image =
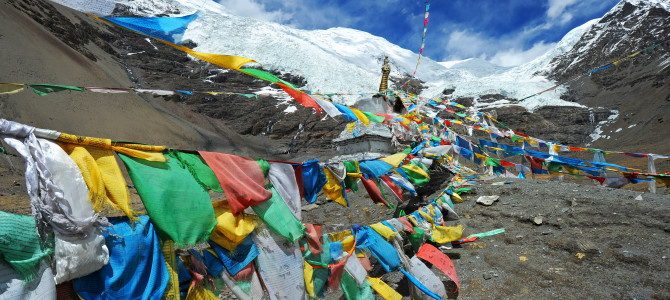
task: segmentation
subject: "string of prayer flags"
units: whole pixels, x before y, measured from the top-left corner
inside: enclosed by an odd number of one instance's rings
[[[425,13],[423,26],[422,37],[422,41],[418,59],[415,69],[412,75],[406,82],[402,84],[402,88],[403,87],[412,80],[415,76],[421,61],[422,54],[424,50],[425,46],[425,40],[427,28],[428,19],[429,15],[429,9],[430,5],[428,1],[426,1],[425,4]]]

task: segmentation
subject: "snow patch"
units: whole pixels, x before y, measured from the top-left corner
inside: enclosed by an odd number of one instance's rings
[[[607,120],[600,121],[596,127],[593,133],[588,136],[593,140],[585,145],[587,146],[587,147],[600,138],[608,139],[611,137],[600,135],[603,133],[602,128],[604,126],[613,123],[619,116],[619,111],[617,110],[610,110],[611,114],[608,118]]]
[[[289,114],[287,113],[292,113],[296,111],[297,111],[297,107],[292,105],[290,105],[282,112]]]

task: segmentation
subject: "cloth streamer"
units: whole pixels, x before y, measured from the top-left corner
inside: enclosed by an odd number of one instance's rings
[[[348,299],[352,299],[371,300],[375,299],[369,282],[365,281],[362,285],[358,285],[351,275],[350,276],[346,271],[342,276],[340,284],[344,293],[345,297]]]
[[[332,104],[341,112],[343,117],[347,120],[352,121],[358,121],[358,117],[350,107],[339,104],[333,102]]]
[[[48,247],[43,249],[40,247],[39,238],[35,230],[35,221],[31,216],[27,216],[11,214],[0,211],[0,253],[6,262],[18,273],[25,282],[29,282],[36,278],[39,273],[39,265],[42,260],[49,257],[53,252],[53,247]]]
[[[24,84],[10,83],[0,83],[0,94],[13,94],[18,93],[24,90],[25,85]]]
[[[110,251],[110,262],[101,269],[87,276],[75,280],[74,285],[78,295],[83,299],[146,299],[157,300],[162,298],[169,281],[169,272],[162,253],[159,239],[148,216],[139,216],[138,221],[132,226],[127,218],[109,218],[114,227],[108,228],[110,233],[104,232],[106,244]]]
[[[434,241],[438,243],[446,243],[454,241],[461,239],[463,230],[463,226],[460,224],[456,226],[440,226],[436,224],[432,224],[432,236]]]
[[[434,298],[434,295],[438,295],[440,297],[434,299],[447,299],[447,294],[443,282],[416,256],[414,256],[410,259],[411,267],[409,272],[420,282],[421,282],[421,286],[415,283],[416,287],[420,289],[425,294],[415,294],[414,299],[423,299]],[[420,287],[423,286],[424,288]]]
[[[358,192],[358,186],[357,182],[361,175],[359,175],[360,171],[358,166],[358,162],[354,162],[346,161],[348,162],[343,162],[346,172],[346,177],[344,180],[345,188],[350,189],[354,192]],[[352,176],[352,175],[356,175],[357,177]]]
[[[377,258],[384,269],[389,272],[398,268],[401,263],[398,254],[392,245],[386,241],[385,241],[383,237],[369,227],[361,227],[358,232],[358,240],[355,248],[361,250],[367,249]]]
[[[261,284],[256,271],[255,268],[252,268],[252,272],[250,276],[250,280],[248,290],[245,292],[242,286],[241,281],[237,281],[224,270],[220,275],[227,287],[229,287],[238,299],[243,300],[249,300],[262,299],[264,295],[262,284]]]
[[[455,267],[452,261],[449,257],[433,246],[429,244],[424,244],[419,250],[416,256],[429,262],[439,269],[453,281],[456,285],[456,290],[453,292],[457,292],[459,288],[459,283]]]
[[[168,270],[169,280],[164,293],[163,299],[179,299],[180,295],[179,287],[179,280],[177,270],[176,256],[175,249],[175,245],[174,241],[169,240],[161,241],[161,251],[165,260],[166,266]]]
[[[344,185],[332,171],[328,167],[323,169],[327,179],[327,183],[323,187],[323,192],[328,198],[341,205],[348,208],[348,201]]]
[[[259,250],[259,254],[257,258],[258,270],[268,292],[270,299],[307,299],[308,297],[306,293],[303,267],[304,261],[299,248],[296,242],[288,242],[270,232],[265,226],[261,226],[252,237]]]
[[[86,238],[93,227],[110,224],[104,218],[100,218],[96,215],[88,218],[78,218],[72,215],[71,205],[63,198],[63,191],[53,182],[52,175],[47,165],[45,156],[34,134],[35,128],[22,124],[0,119],[0,139],[5,143],[16,150],[23,158],[25,162],[25,174],[27,191],[30,198],[32,213],[35,220],[34,224],[37,228],[40,244],[46,248],[48,233],[54,230],[65,236]]]
[[[305,107],[311,107],[315,109],[320,118],[322,118],[322,109],[313,98],[309,95],[301,91],[292,88],[280,82],[279,81],[278,85],[289,95]]]
[[[215,243],[209,242],[210,245],[220,260],[228,271],[229,274],[234,276],[251,263],[257,257],[259,252],[250,235],[248,236],[238,246],[235,250],[231,251],[221,247]]]
[[[205,188],[217,192],[224,192],[216,176],[209,166],[205,162],[200,155],[178,151],[171,151],[172,156],[178,159],[181,164],[191,173],[198,183],[202,185]]]
[[[92,227],[84,240],[77,237],[69,237],[55,232],[54,260],[56,273],[54,277],[56,285],[70,280],[87,275],[98,270],[109,262],[109,254],[100,228]],[[81,219],[97,217],[93,210],[93,205],[88,200],[88,189],[79,169],[72,159],[56,143],[43,139],[37,139],[45,156],[47,166],[52,170],[59,170],[54,173],[52,178],[55,184],[61,188],[65,199],[71,207],[72,215],[77,218]]]
[[[270,168],[268,177],[278,193],[294,215],[296,219],[301,220],[301,201],[300,190],[297,183],[294,170],[292,165],[284,163],[270,163]]]
[[[199,16],[197,13],[178,17],[111,17],[99,18],[101,19],[114,24],[140,33],[157,39],[168,41],[174,43],[180,43],[182,37],[188,25]]]
[[[218,202],[214,202],[213,205],[217,223],[210,236],[210,240],[222,247],[232,252],[256,227],[256,222],[252,216],[241,213],[236,215],[232,213],[227,201],[220,201]]]
[[[47,300],[57,300],[57,292],[51,269],[48,267],[46,262],[42,262],[38,267],[34,281],[26,283],[18,273],[8,265],[0,263],[0,281],[3,285],[0,289],[0,299],[7,300],[30,300],[34,299]]]
[[[382,203],[388,207],[390,207],[390,205],[387,201],[383,196],[379,187],[377,184],[376,179],[372,178],[368,179],[364,178],[361,178],[361,180],[372,201],[376,203]]]
[[[308,203],[314,203],[316,199],[318,192],[322,190],[323,186],[327,183],[327,179],[325,174],[318,160],[310,160],[300,165],[301,169],[303,190],[303,196]]]
[[[359,165],[360,171],[364,174],[366,178],[378,178],[385,174],[394,167],[390,164],[378,159],[374,159],[376,160],[359,161]]]
[[[332,102],[321,99],[314,97],[312,97],[321,108],[332,118],[342,115],[342,114]]]
[[[304,224],[306,229],[305,235],[310,252],[315,255],[322,253],[322,239],[321,241],[322,235],[322,225],[316,224]]]
[[[383,298],[386,300],[402,300],[402,295],[400,294],[380,279],[382,278],[367,277],[367,279],[370,283],[371,287]]]
[[[280,196],[274,187],[270,187],[270,191],[272,192],[272,197],[268,200],[259,204],[251,206],[255,213],[262,219],[269,229],[273,232],[282,236],[291,242],[298,240],[305,233],[305,228],[300,221],[297,220]]]
[[[196,180],[189,171],[179,161],[172,151],[165,154],[165,158],[170,159],[166,162],[154,162],[131,157],[122,154],[118,155],[124,163],[141,199],[159,234],[164,239],[174,240],[178,246],[192,245],[206,241],[216,225],[216,221],[209,194]]]
[[[272,197],[272,193],[264,188],[264,183],[265,179],[261,170],[257,162],[250,158],[212,152],[198,151],[216,175],[226,196],[231,209],[234,214],[238,214],[246,208],[266,201]]]
[[[76,91],[81,91],[85,90],[81,87],[71,86],[60,85],[42,84],[27,84],[35,93],[41,96],[45,96],[49,94],[54,92],[58,92],[67,90]]]

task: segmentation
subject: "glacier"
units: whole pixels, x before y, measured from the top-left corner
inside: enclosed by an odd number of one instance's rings
[[[303,76],[308,84],[302,88],[315,93],[336,93],[344,95],[333,96],[333,101],[352,106],[363,94],[378,91],[383,58],[388,55],[392,70],[391,77],[399,78],[413,73],[419,54],[398,46],[381,37],[350,28],[332,28],[324,30],[304,30],[270,22],[232,15],[223,5],[210,0],[174,0],[168,1],[146,0],[95,1],[96,5],[80,0],[56,0],[61,4],[96,14],[110,14],[110,3],[119,3],[129,6],[135,14],[149,16],[164,14],[172,16],[187,14],[199,11],[199,18],[192,22],[184,34],[184,39],[193,41],[198,45],[195,50],[201,52],[243,56],[256,60],[263,68]],[[481,59],[471,59],[453,62],[437,62],[424,56],[417,71],[417,77],[426,86],[421,95],[425,100],[442,97],[442,91],[448,87],[456,90],[450,97],[475,97],[475,108],[483,108],[514,104],[520,105],[531,111],[543,106],[579,106],[581,105],[559,99],[565,90],[560,88],[521,102],[502,100],[491,103],[479,102],[477,96],[487,94],[500,94],[507,98],[521,99],[554,86],[556,82],[546,78],[542,72],[549,69],[552,58],[571,49],[579,39],[597,20],[593,20],[570,31],[552,50],[532,61],[513,68],[501,67]],[[427,47],[430,47],[430,26],[427,35]]]

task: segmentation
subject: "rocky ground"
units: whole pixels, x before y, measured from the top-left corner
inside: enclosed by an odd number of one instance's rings
[[[446,225],[464,224],[464,236],[504,227],[505,233],[477,240],[443,251],[454,261],[461,286],[457,297],[463,299],[669,299],[670,295],[667,288],[670,283],[670,251],[666,248],[670,240],[670,197],[666,188],[660,188],[657,194],[653,194],[595,186],[591,183],[579,184],[554,180],[508,179],[501,178],[474,184],[471,192],[463,195],[464,203],[454,205],[461,218]],[[305,213],[305,221],[329,222],[342,222],[354,219],[362,224],[378,222],[392,217],[392,210],[375,205],[364,197],[351,197],[353,208],[344,209],[331,202]],[[383,280],[408,297],[407,283],[397,271],[382,276]],[[499,195],[499,200],[489,207],[475,202],[479,196]]]

